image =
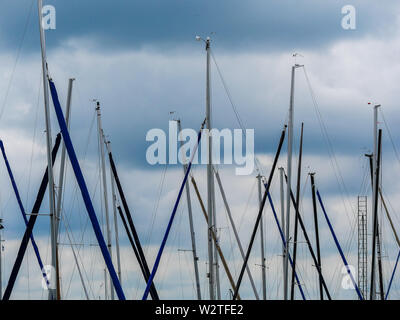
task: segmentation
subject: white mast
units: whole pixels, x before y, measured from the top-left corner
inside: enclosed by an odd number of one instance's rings
[[[56,237],[58,240],[59,225],[60,223],[62,198],[63,188],[64,176],[65,168],[66,148],[64,143],[63,141],[62,148],[60,167],[60,170],[58,188],[57,200],[56,213],[57,222],[56,227]],[[69,120],[70,116],[71,100],[72,94],[72,90],[74,78],[70,78],[69,81],[68,88],[68,92],[66,108],[66,113],[65,117],[68,130],[69,130],[69,126],[70,122]]]
[[[377,147],[378,125],[378,109],[381,105],[374,105],[374,109],[373,130],[373,151],[372,155],[373,159],[373,178],[372,185],[373,183],[372,194],[372,198],[373,204],[372,208],[375,208],[375,202],[379,200],[375,198],[375,188],[376,182],[377,176],[376,178],[377,158]],[[374,301],[376,298],[376,268],[374,268],[374,277],[375,281],[372,284],[373,287],[371,288],[373,293],[372,298]],[[372,241],[377,241],[376,239],[372,239]],[[373,261],[374,265],[377,262]],[[371,233],[374,234],[374,232]]]
[[[206,128],[209,130],[207,135],[208,147],[208,153],[207,176],[207,209],[209,217],[208,222],[209,236],[209,276],[210,296],[210,300],[215,300],[215,282],[214,275],[215,277],[214,252],[215,249],[211,240],[211,232],[214,231],[214,217],[213,208],[214,210],[213,201],[213,190],[212,186],[213,182],[212,167],[212,138],[210,130],[211,130],[211,118],[210,75],[210,40],[207,36],[206,45],[207,58],[206,73]]]
[[[56,209],[56,213],[55,238],[57,242],[56,253],[58,259],[58,242],[59,228],[61,217],[61,209],[63,189],[65,166],[66,148],[63,142],[62,150],[60,168],[58,187],[57,202]],[[72,92],[72,87],[74,79],[70,77],[68,87],[68,92],[66,108],[66,123],[69,131],[69,124],[70,112]],[[60,285],[59,272],[59,262],[57,259],[56,271],[57,269],[57,284]],[[58,298],[61,299],[61,295],[60,292],[57,292]]]
[[[280,175],[280,191],[281,211],[281,226],[282,232],[285,232],[285,216],[284,189],[284,171],[283,167],[279,167]],[[283,275],[283,280],[284,286],[283,284],[284,295],[285,293],[285,288],[287,288],[287,278],[285,277],[286,273],[286,263],[285,265],[286,257],[286,248],[284,244],[282,242],[282,259]],[[284,240],[287,242],[287,239]]]
[[[96,108],[97,113],[98,135],[101,160],[102,177],[103,187],[103,196],[105,211],[106,222],[107,242],[107,246],[111,257],[112,257],[111,240],[111,233],[109,219],[108,205],[107,188],[106,173],[105,169],[104,148],[104,133],[102,127],[101,119],[100,104],[98,101]],[[111,300],[114,300],[114,292],[113,285],[111,277],[110,278]],[[107,273],[106,274],[106,278],[108,278]],[[107,300],[107,293],[106,298]]]
[[[212,139],[210,131],[211,129],[211,103],[210,80],[210,39],[208,36],[205,40],[198,36],[196,36],[196,40],[199,41],[201,40],[205,42],[206,46],[207,57],[206,64],[206,127],[209,131],[205,130],[207,134],[208,153],[207,176],[207,209],[209,218],[208,221],[208,244],[209,270],[208,274],[209,282],[209,296],[210,300],[215,300],[215,290],[214,255],[213,251],[215,250],[212,240],[212,232],[215,232],[214,217],[214,211],[213,213],[214,205],[214,195],[212,165]]]
[[[111,164],[110,165],[111,188],[112,193],[113,207],[114,228],[116,245],[116,251],[118,275],[121,284],[122,279],[121,278],[121,267],[120,257],[119,236],[118,228],[117,213],[117,207],[116,205],[117,199],[115,191],[115,183],[113,174]],[[111,142],[107,140],[106,144],[107,150],[110,155],[111,153]]]
[[[294,98],[295,76],[295,69],[302,66],[296,64],[292,66],[291,79],[290,105],[289,109],[288,130],[288,140],[287,163],[287,183],[286,206],[286,232],[285,236],[286,240],[286,252],[289,252],[289,244],[290,222],[290,206],[291,200],[290,196],[291,192],[291,186],[292,164],[293,138],[294,107]],[[285,257],[285,268],[284,295],[284,299],[287,300],[288,284],[288,254]]]
[[[49,202],[50,216],[51,242],[51,265],[56,274],[51,276],[51,279],[57,279],[53,282],[55,288],[49,288],[49,294],[48,296],[49,300],[53,300],[57,299],[58,285],[57,281],[58,277],[58,271],[56,267],[57,259],[56,227],[57,223],[55,212],[54,184],[51,151],[52,147],[51,128],[49,104],[49,96],[48,79],[49,77],[46,56],[45,36],[42,24],[42,0],[38,0],[38,11],[39,25],[41,48],[42,66],[44,101],[45,112],[46,134],[47,155],[48,169]]]
[[[266,300],[266,272],[265,259],[264,238],[264,232],[263,219],[261,215],[260,224],[260,231],[261,251],[261,258],[262,278],[262,288],[263,300]],[[261,206],[262,199],[261,182],[261,178],[262,178],[260,174],[257,175],[258,185],[259,206]]]

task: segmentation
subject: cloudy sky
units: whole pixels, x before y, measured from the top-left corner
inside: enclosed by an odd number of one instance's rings
[[[213,125],[219,129],[240,127],[225,89],[225,85],[245,128],[255,129],[255,152],[261,164],[261,173],[268,176],[281,131],[287,120],[289,101],[291,66],[295,63],[305,64],[305,68],[296,70],[295,105],[295,159],[298,153],[300,125],[304,121],[304,156],[302,166],[301,213],[314,246],[314,237],[309,172],[316,172],[317,185],[324,199],[327,210],[350,264],[357,268],[357,195],[369,196],[369,222],[371,209],[368,163],[364,155],[372,150],[372,108],[367,102],[382,104],[379,125],[383,130],[383,158],[382,187],[396,228],[400,228],[400,216],[396,209],[400,201],[398,139],[400,135],[398,106],[400,11],[399,1],[387,0],[384,6],[377,1],[307,0],[296,1],[226,0],[221,1],[161,0],[140,1],[48,0],[43,2],[56,8],[56,29],[46,31],[49,72],[58,89],[61,103],[65,106],[68,78],[75,78],[72,101],[71,134],[100,222],[105,221],[102,205],[94,98],[101,102],[104,131],[112,143],[113,152],[134,220],[151,267],[152,266],[184,174],[178,165],[149,165],[146,161],[146,133],[153,128],[168,130],[168,120],[180,118],[184,128],[198,129],[205,116],[205,74],[206,58],[203,42],[195,42],[195,36],[210,37],[213,56],[211,67]],[[31,210],[46,162],[46,149],[37,4],[34,0],[0,0],[0,132],[26,211]],[[72,252],[69,237],[76,252],[91,299],[104,299],[104,265],[69,163],[68,162],[60,237],[62,296],[66,299],[85,299]],[[162,299],[192,299],[196,297],[192,262],[186,198],[183,196],[155,282]],[[258,200],[255,171],[250,176],[236,176],[233,165],[219,165],[219,171],[243,246],[247,248],[257,212]],[[4,219],[2,263],[2,285],[6,285],[24,229],[24,225],[4,164],[0,160],[0,216]],[[332,295],[335,299],[356,299],[355,291],[343,289],[342,264],[323,215],[319,209],[323,271]],[[264,213],[268,299],[282,299],[281,241],[268,204]],[[122,225],[119,220],[121,249],[122,283],[127,299],[141,299],[145,285]],[[41,286],[40,272],[30,245],[13,294],[14,299],[47,298]],[[217,188],[217,222],[221,245],[235,280],[239,275],[241,259],[220,194]],[[191,192],[198,250],[201,288],[204,299],[208,297],[207,277],[207,227],[195,194]],[[308,299],[318,299],[317,275],[303,238],[299,238],[299,274]],[[380,209],[383,238],[383,266],[386,291],[398,249],[384,212]],[[34,232],[44,262],[50,264],[49,218],[40,215]],[[261,295],[260,241],[258,236],[249,263],[258,291]],[[351,3],[356,8],[356,30],[342,29],[342,7]],[[207,195],[205,165],[196,165],[192,171],[205,202]],[[279,218],[281,212],[278,174],[275,174],[271,191]],[[229,282],[221,264],[221,298],[229,298]],[[241,290],[242,298],[255,299],[246,275]],[[394,300],[400,296],[400,279],[396,275],[390,297]],[[52,140],[60,129],[52,110]],[[278,165],[286,167],[286,141]],[[46,197],[40,212],[49,213]],[[56,185],[58,181],[59,160],[55,164]],[[113,240],[113,257],[116,264],[115,244]],[[294,52],[302,54],[293,59]]]

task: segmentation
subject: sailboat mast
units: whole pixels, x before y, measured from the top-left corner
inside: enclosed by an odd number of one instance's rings
[[[320,247],[319,228],[317,210],[316,198],[315,177],[314,179],[315,173],[309,173],[311,182],[312,198],[313,207],[314,223],[315,230],[316,244],[317,254],[318,264],[321,271],[322,272]],[[322,278],[323,277],[319,276],[319,282],[320,300],[324,300],[323,291]]]
[[[189,225],[191,238],[192,250],[194,269],[195,272],[196,290],[198,300],[201,300],[201,294],[199,274],[198,267],[198,259],[196,246],[195,233],[193,223],[192,209],[191,200],[190,194],[189,181],[186,181],[185,189],[186,193],[187,203],[188,209]],[[183,171],[185,175],[188,168],[186,161],[187,160],[184,154],[182,159],[184,162],[183,167]],[[181,124],[180,120],[177,120],[178,129],[179,135],[181,132]],[[181,138],[180,143],[181,147],[183,146],[184,142]]]
[[[112,199],[113,209],[114,227],[115,237],[116,249],[117,265],[117,269],[118,277],[121,283],[122,279],[121,278],[121,267],[120,256],[119,235],[118,229],[117,212],[117,204],[116,206],[117,199],[115,191],[115,183],[112,168],[110,162],[110,175],[111,183]],[[111,141],[108,140],[106,143],[106,146],[108,154],[111,154]]]
[[[372,173],[373,171],[372,180],[372,208],[376,208],[374,207],[377,206],[378,198],[375,194],[376,185],[378,177],[377,176],[377,166],[378,158],[377,160],[378,148],[378,109],[382,105],[378,104],[374,105],[373,114],[373,141],[372,164]],[[377,292],[376,291],[376,278],[375,271],[376,273],[375,263],[376,265],[375,256],[375,251],[372,254],[373,259],[372,264],[374,264],[371,270],[371,277],[375,280],[371,282],[371,286],[370,291],[371,289],[370,299],[375,301]],[[378,240],[379,236],[379,230],[376,235],[373,228],[372,232],[373,236],[372,242],[377,242],[379,255],[380,255],[380,241]],[[374,224],[372,227],[375,228]],[[379,184],[378,187],[379,190]]]
[[[63,189],[64,176],[65,168],[66,148],[64,143],[63,143],[61,156],[60,169],[58,187],[56,214],[57,220],[56,235],[58,239],[58,235],[61,213],[61,209]],[[73,82],[76,79],[70,78],[69,80],[68,89],[68,93],[66,107],[66,121],[68,129],[70,129],[69,128],[70,120],[69,122],[70,114],[71,102]]]
[[[99,145],[101,161],[102,179],[103,187],[103,198],[105,210],[106,223],[107,243],[108,250],[112,260],[111,238],[111,234],[109,218],[108,203],[107,189],[106,172],[105,168],[104,147],[104,133],[102,127],[101,119],[100,104],[98,101],[96,107],[97,117],[98,133]],[[114,300],[114,292],[111,277],[110,280],[111,300]],[[105,273],[107,279],[107,273]],[[107,293],[106,298],[107,300]]]
[[[376,258],[376,246],[378,246],[377,250],[378,256],[378,265],[380,289],[380,294],[381,300],[384,300],[383,283],[381,257],[380,242],[379,238],[378,213],[378,206],[379,184],[380,167],[381,159],[381,143],[382,131],[383,130],[379,129],[377,147],[377,153],[375,153],[375,159],[377,159],[375,166],[375,170],[373,173],[373,178],[375,179],[373,182],[374,189],[373,190],[373,225],[372,250],[371,273],[371,284],[370,299],[375,301],[376,297],[376,283],[375,285],[376,277],[376,268],[375,270],[376,264],[375,262]],[[374,112],[374,116],[374,120],[376,120],[377,112]],[[377,105],[374,110],[375,111],[377,109]]]
[[[260,229],[261,255],[261,259],[262,279],[262,290],[263,300],[266,300],[266,272],[265,259],[264,238],[264,233],[263,218],[261,215],[260,224]],[[261,183],[261,178],[262,178],[260,174],[257,175],[258,185],[258,190],[259,206],[261,207],[262,198]]]
[[[46,56],[45,36],[42,21],[42,0],[38,0],[38,11],[39,25],[41,49],[42,66],[43,86],[46,130],[46,145],[48,168],[49,194],[50,223],[51,241],[51,264],[54,271],[55,269],[55,275],[51,275],[53,279],[58,279],[58,272],[56,267],[57,259],[56,225],[57,223],[55,213],[54,181],[53,174],[53,170],[51,152],[52,145],[49,100],[49,90],[47,80],[49,77]],[[53,300],[57,299],[58,284],[57,281],[53,281],[54,286],[49,288],[48,300]]]
[[[212,231],[216,232],[214,222],[214,196],[212,164],[212,148],[211,125],[211,103],[210,80],[210,39],[208,36],[205,42],[206,42],[206,51],[207,55],[206,66],[206,128],[208,129],[207,136],[208,152],[207,175],[207,209],[209,218],[208,221],[208,245],[209,267],[209,296],[210,300],[215,300],[215,275],[214,252],[215,248],[212,242]]]
[[[296,193],[295,219],[294,232],[294,238],[293,243],[294,241],[293,256],[292,276],[291,285],[291,300],[294,300],[294,287],[296,279],[295,277],[295,273],[297,258],[297,251],[298,231],[299,213],[300,197],[300,193],[301,171],[302,158],[303,140],[303,124],[302,122],[301,129],[300,144],[298,164],[297,180]]]
[[[279,170],[280,174],[280,192],[281,212],[281,227],[283,232],[285,232],[285,208],[284,187],[284,168],[280,166]],[[286,275],[286,254],[287,256],[286,249],[286,245],[283,243],[287,243],[287,239],[286,241],[282,243],[282,268],[283,274],[282,272],[283,278],[283,297],[285,294],[285,288],[287,287],[286,283],[287,279],[285,275]]]
[[[293,128],[294,106],[294,95],[295,77],[295,73],[296,65],[292,66],[291,77],[290,105],[289,108],[288,128],[287,161],[287,184],[286,207],[286,231],[285,238],[287,239],[286,244],[286,252],[289,252],[290,226],[290,193],[291,187],[292,165],[293,137]],[[284,293],[284,300],[288,300],[288,255],[285,256]]]
[[[57,280],[56,278],[58,288],[57,295],[58,299],[61,299],[60,285],[59,268],[60,263],[58,257],[58,240],[59,228],[61,217],[61,207],[62,201],[63,187],[65,167],[65,162],[66,150],[64,142],[63,144],[61,157],[60,170],[58,184],[58,189],[56,209],[56,220],[55,233],[55,237],[57,241],[56,251],[57,262],[56,260]],[[66,121],[67,127],[69,130],[69,123],[71,102],[73,81],[76,79],[70,78],[68,86],[68,92],[66,108]]]

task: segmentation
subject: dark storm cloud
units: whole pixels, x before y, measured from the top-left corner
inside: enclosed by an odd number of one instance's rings
[[[43,3],[55,5],[57,13],[57,30],[48,32],[48,47],[58,46],[67,39],[73,37],[83,37],[91,40],[102,49],[153,47],[158,48],[173,49],[179,46],[193,45],[194,34],[206,35],[215,32],[213,36],[218,42],[218,46],[229,50],[244,51],[261,49],[278,50],[285,49],[317,47],[331,43],[341,37],[359,37],[367,33],[389,33],[395,16],[390,8],[396,5],[396,1],[386,1],[384,6],[376,1],[351,1],[357,10],[357,30],[345,32],[341,27],[341,9],[349,1],[323,1],[309,0],[298,2],[290,0],[274,1],[252,0],[248,1],[238,0],[211,1],[175,0],[125,1],[72,0],[68,1],[48,0]],[[2,39],[0,45],[7,47],[18,47],[29,15],[25,46],[31,48],[37,47],[37,15],[36,0],[2,0],[0,7],[0,27]],[[35,2],[30,13],[31,2]]]

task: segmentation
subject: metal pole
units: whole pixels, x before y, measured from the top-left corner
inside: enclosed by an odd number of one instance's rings
[[[65,145],[63,142],[62,150],[60,168],[57,199],[56,212],[56,222],[55,235],[57,243],[57,256],[56,254],[57,260],[57,266],[56,264],[57,272],[57,280],[58,288],[57,295],[58,299],[61,299],[60,281],[59,272],[58,248],[58,239],[59,229],[61,214],[61,209],[62,199],[63,187],[65,167],[65,160],[66,150]],[[68,87],[68,93],[66,107],[66,121],[67,127],[69,130],[69,126],[70,110],[71,104],[72,88],[74,79],[70,77]]]
[[[376,177],[376,168],[377,156],[376,158],[377,150],[377,145],[378,123],[378,109],[381,105],[374,105],[373,126],[373,144],[372,161],[373,165],[372,190],[373,190],[372,195],[372,208],[376,207],[375,206],[376,199],[374,189],[375,191]],[[371,300],[375,300],[376,296],[376,284],[374,279],[373,284],[371,281],[371,293],[370,298]],[[374,274],[370,276],[375,279],[375,266],[372,271]],[[375,253],[373,253],[373,259],[372,263],[375,264]],[[375,242],[376,240],[376,236],[372,241]],[[375,234],[373,229],[372,234]]]
[[[375,179],[373,183],[374,187],[373,194],[374,195],[373,220],[372,254],[371,269],[371,283],[370,300],[375,300],[376,289],[375,282],[375,256],[378,228],[378,219],[377,215],[378,207],[378,200],[377,202],[378,196],[379,176],[380,156],[379,158],[380,152],[381,130],[379,130],[379,135],[378,154],[374,156],[377,160],[376,167],[376,171],[373,172]]]
[[[219,187],[224,204],[228,215],[229,220],[231,224],[237,244],[243,260],[245,259],[245,254],[239,237],[229,206],[226,197],[218,171],[217,172],[214,167],[214,171],[216,176],[217,183]],[[259,300],[259,296],[252,276],[249,268],[247,264],[246,267],[246,271],[248,275],[252,288],[256,298],[256,300]]]
[[[294,107],[294,95],[295,77],[295,73],[296,65],[292,66],[291,77],[290,105],[289,107],[288,130],[288,141],[287,148],[288,146],[287,155],[287,171],[288,181],[287,185],[286,206],[286,232],[285,236],[286,240],[286,252],[290,251],[289,250],[290,236],[290,194],[291,186],[292,164],[293,136],[293,129]],[[284,300],[288,300],[288,254],[285,257],[285,267],[284,296]]]
[[[281,211],[281,227],[284,233],[285,227],[285,212],[284,191],[284,171],[283,167],[279,167],[280,177],[280,191]],[[282,262],[283,274],[282,272],[283,278],[283,297],[285,294],[285,289],[287,286],[286,282],[287,280],[286,258],[287,252],[286,254],[286,249],[285,242],[287,242],[287,240],[284,242],[282,242]]]
[[[300,197],[300,193],[301,171],[302,156],[303,142],[303,124],[302,122],[301,127],[300,148],[299,152],[298,169],[297,176],[296,197],[295,216],[294,237],[293,260],[292,270],[291,289],[291,300],[294,300],[294,285],[296,280],[295,276],[295,272],[297,259],[297,251],[298,229],[299,213]]]
[[[311,182],[312,198],[313,207],[314,219],[315,232],[316,242],[318,264],[321,271],[322,273],[321,260],[320,248],[319,231],[318,224],[317,207],[316,200],[315,181],[314,179],[315,173],[310,173]],[[324,300],[323,291],[322,280],[321,276],[319,276],[319,278],[320,300]]]
[[[266,300],[266,272],[265,259],[264,238],[264,233],[263,218],[261,215],[260,224],[260,231],[261,251],[261,258],[262,278],[262,286],[263,300]],[[262,178],[260,174],[259,173],[257,177],[258,183],[258,188],[259,206],[261,207],[262,198],[261,183],[261,178]]]
[[[117,199],[115,191],[115,183],[112,169],[110,163],[110,176],[111,184],[112,198],[113,208],[114,226],[115,238],[116,246],[117,268],[118,277],[120,281],[120,283],[122,282],[121,275],[121,267],[120,256],[119,235],[118,229],[117,212],[117,204],[116,206]],[[106,146],[108,154],[112,153],[111,152],[111,142],[107,140]]]
[[[189,225],[191,237],[192,250],[193,258],[193,262],[195,274],[196,287],[197,297],[198,300],[201,300],[201,292],[199,275],[198,266],[198,261],[199,259],[197,255],[196,245],[195,234],[193,223],[192,208],[191,203],[190,190],[190,186],[187,180],[185,186],[186,191],[187,205],[188,207]],[[185,175],[188,167],[184,153],[183,155],[184,160],[183,167],[183,171]],[[179,135],[181,132],[181,124],[180,120],[177,120],[178,129]],[[182,148],[184,142],[180,138],[180,144]]]
[[[380,235],[378,231],[376,234],[376,241],[378,260],[378,265],[380,285],[380,295],[382,301],[384,299],[383,286],[382,266],[381,255],[381,250]],[[378,191],[381,197],[382,203],[386,211],[389,221],[391,225],[397,242],[400,247],[400,242],[396,232],[394,228],[392,220],[387,209],[386,204],[383,198],[381,189],[378,185]],[[370,166],[371,182],[372,184],[374,174],[373,171],[373,154],[365,154],[369,159]],[[372,260],[375,260],[375,249],[372,255]],[[377,226],[376,228],[379,230],[379,224],[380,223],[376,222]],[[372,277],[372,272],[376,271],[371,269],[371,279]],[[375,223],[375,215],[373,218],[373,223]],[[372,190],[372,193],[375,194],[375,190]],[[375,299],[375,297],[370,297],[370,299]],[[376,193],[377,198],[378,200],[378,196]],[[375,269],[375,263],[374,266]],[[379,151],[379,146],[378,149]],[[373,212],[374,215],[374,210]],[[372,289],[371,292],[372,294]]]
[[[382,263],[381,246],[381,242],[380,240],[381,236],[379,233],[379,223],[377,223],[377,230],[378,228],[377,235],[377,249],[378,269],[379,281],[380,289],[379,293],[381,301],[382,300],[385,300],[384,294],[385,295],[383,284],[383,276]]]
[[[208,148],[207,180],[207,211],[209,216],[208,223],[208,245],[209,267],[209,290],[210,300],[215,300],[215,286],[214,253],[215,248],[212,242],[212,230],[215,234],[214,216],[213,191],[212,154],[212,148],[211,125],[211,103],[210,80],[210,38],[207,36],[206,43],[207,62],[206,67],[206,127],[208,130],[207,136]]]
[[[375,198],[375,192],[374,194],[376,179],[376,164],[377,160],[376,156],[377,150],[377,145],[378,123],[378,109],[381,105],[374,105],[373,124],[373,142],[372,163],[373,167],[372,168],[373,173],[372,180],[372,208],[374,208],[376,199]],[[371,277],[375,278],[373,284],[371,281],[371,286],[370,290],[371,292],[370,297],[371,301],[376,299],[376,294],[375,271],[375,267],[370,271],[374,273],[374,275],[373,276],[371,272]],[[375,253],[372,255],[373,259],[372,263],[375,264]],[[373,238],[372,241],[376,241],[376,238]],[[374,232],[372,229],[372,234],[374,234]]]
[[[63,142],[62,149],[60,167],[59,179],[57,199],[56,214],[57,220],[56,235],[58,239],[58,234],[60,222],[61,212],[62,196],[63,190],[63,186],[65,167],[66,148],[64,143]],[[66,122],[68,130],[69,128],[70,120],[69,122],[70,114],[71,101],[73,82],[76,79],[70,78],[69,81],[68,88],[68,92],[66,108]]]
[[[52,145],[49,100],[49,90],[47,81],[49,77],[46,55],[45,35],[42,24],[42,0],[38,0],[38,9],[39,27],[41,48],[42,66],[43,86],[45,115],[46,133],[47,160],[48,164],[49,195],[50,222],[51,236],[51,265],[56,274],[53,278],[58,279],[58,274],[56,266],[57,262],[57,257],[56,225],[55,207],[54,186],[53,170],[51,152]],[[54,281],[55,288],[49,288],[48,300],[53,300],[57,299],[58,286],[57,281]]]
[[[101,119],[100,104],[98,101],[97,103],[96,109],[97,113],[98,137],[99,141],[99,145],[101,160],[102,177],[103,189],[103,196],[105,211],[106,221],[107,243],[108,250],[110,254],[112,260],[111,237],[111,233],[109,219],[108,204],[107,189],[106,172],[105,168],[104,149],[104,142],[105,144],[104,133],[102,127]],[[114,292],[111,277],[110,278],[111,300],[114,300]],[[106,276],[108,279],[107,273]]]

